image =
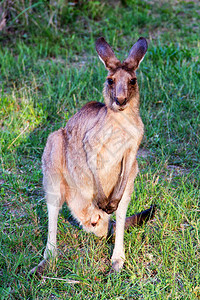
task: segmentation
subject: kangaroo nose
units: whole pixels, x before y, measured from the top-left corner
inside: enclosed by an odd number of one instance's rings
[[[119,98],[115,97],[115,102],[118,106],[122,106],[126,104],[127,100],[127,98]]]

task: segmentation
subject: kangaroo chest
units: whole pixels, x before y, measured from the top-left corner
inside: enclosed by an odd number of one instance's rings
[[[114,116],[107,115],[106,118],[99,118],[88,128],[86,120],[84,117],[85,123],[79,123],[80,118],[76,120],[72,119],[66,126],[67,143],[66,154],[66,160],[70,177],[66,178],[67,181],[71,180],[75,187],[79,186],[83,194],[84,190],[86,194],[91,193],[91,194],[95,193],[95,181],[94,183],[95,174],[97,174],[106,195],[108,195],[115,185],[121,173],[122,163],[123,158],[127,150],[131,150],[131,155],[135,157],[143,134],[143,125],[139,115],[137,118],[132,115],[132,119],[122,115],[114,114]]]
[[[127,150],[131,149],[130,155],[136,156],[137,152],[143,133],[143,127],[138,126],[134,123],[127,119],[123,119],[123,122],[119,122],[116,118],[116,120],[111,119],[106,125],[101,128],[96,132],[95,136],[89,135],[87,141],[92,147],[86,149],[87,153],[88,164],[93,173],[97,172],[105,194],[108,196],[112,190],[116,183],[121,173],[122,163],[123,158]]]

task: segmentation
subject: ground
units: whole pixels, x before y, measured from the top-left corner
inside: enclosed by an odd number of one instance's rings
[[[0,206],[0,290],[2,299],[197,299],[200,295],[199,262],[199,179],[200,69],[200,8],[199,1],[142,1],[138,0],[116,1],[41,1],[1,1],[0,18],[0,142],[0,195],[1,199]],[[103,35],[121,59],[127,56],[131,47],[140,36],[147,37],[149,44],[149,49],[138,71],[141,100],[141,114],[145,127],[145,133],[138,156],[140,172],[135,183],[135,188],[127,214],[129,216],[156,203],[157,211],[154,219],[144,226],[125,233],[125,243],[126,263],[120,274],[110,273],[110,259],[113,246],[112,241],[107,241],[88,234],[71,222],[71,214],[64,205],[59,217],[58,243],[59,253],[57,263],[46,270],[45,276],[41,279],[29,278],[29,272],[42,258],[47,236],[47,214],[42,185],[41,156],[49,133],[63,126],[72,115],[86,103],[93,100],[103,101],[102,90],[106,72],[95,52],[95,39]]]

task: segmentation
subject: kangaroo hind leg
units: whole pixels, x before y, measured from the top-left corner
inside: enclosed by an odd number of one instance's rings
[[[64,134],[62,128],[49,136],[43,155],[42,159],[43,177],[43,184],[45,192],[47,206],[48,212],[48,235],[46,248],[44,254],[44,258],[55,257],[57,253],[56,246],[57,225],[58,215],[63,203],[66,199],[67,184],[64,178],[63,170],[65,169],[65,161],[64,157],[65,141]]]

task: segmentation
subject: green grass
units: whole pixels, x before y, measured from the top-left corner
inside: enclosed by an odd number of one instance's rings
[[[53,6],[47,1],[19,1],[14,2],[12,8],[7,4],[7,23],[0,35],[0,154],[1,161],[0,170],[0,287],[1,299],[197,299],[200,295],[199,260],[199,201],[200,197],[199,188],[200,82],[200,6],[198,1],[130,1],[79,1],[78,5],[73,6],[66,1],[64,6],[60,0]],[[95,52],[95,38],[104,36],[122,60],[140,35],[149,38],[149,49],[138,73],[141,98],[141,114],[145,127],[145,135],[141,145],[142,153],[138,158],[140,171],[135,183],[135,188],[127,215],[140,211],[156,202],[158,207],[155,219],[142,228],[135,228],[125,234],[126,263],[120,274],[110,273],[110,258],[114,244],[86,233],[70,223],[68,219],[70,213],[65,205],[59,216],[58,248],[59,254],[57,264],[47,270],[42,280],[34,279],[28,280],[29,271],[41,260],[47,238],[47,214],[42,185],[41,156],[49,133],[65,125],[67,120],[86,103],[93,100],[103,101],[102,90],[106,72]],[[2,1],[0,5],[5,10],[7,1]],[[68,283],[69,279],[78,281],[80,283]]]

